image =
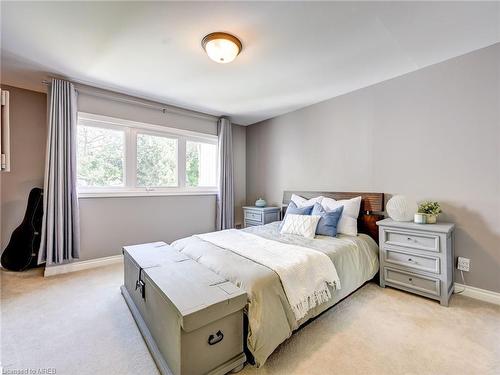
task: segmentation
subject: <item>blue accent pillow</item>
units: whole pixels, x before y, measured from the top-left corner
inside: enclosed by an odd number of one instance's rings
[[[312,211],[314,206],[301,207],[299,208],[294,202],[290,202],[286,210],[286,212],[284,217],[279,227],[281,231],[281,229],[284,224],[285,219],[288,214],[305,215],[310,215]]]
[[[312,210],[311,215],[316,215],[321,216],[316,229],[316,234],[335,237],[337,234],[337,226],[342,213],[344,207],[341,206],[331,211],[326,211],[319,203],[315,203]]]

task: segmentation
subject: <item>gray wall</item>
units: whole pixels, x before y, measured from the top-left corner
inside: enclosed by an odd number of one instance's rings
[[[1,202],[0,206],[1,228],[1,250],[3,251],[9,242],[11,233],[21,222],[26,211],[27,200],[30,190],[34,187],[42,187],[44,174],[46,131],[46,98],[45,94],[2,85],[2,89],[8,90],[10,94],[10,120],[11,142],[11,172],[1,172]]]
[[[345,95],[272,119],[247,127],[247,199],[249,203],[262,196],[272,203],[281,203],[282,192],[286,189],[336,191],[372,191],[392,194],[401,193],[417,200],[434,199],[442,202],[444,213],[440,219],[457,223],[455,254],[471,258],[471,271],[465,274],[466,282],[472,286],[500,292],[500,100],[499,96],[500,44],[487,48]]]
[[[173,196],[139,197],[80,199],[81,243],[81,260],[91,259],[120,254],[122,245],[159,241],[171,242],[177,239],[197,233],[209,232],[215,230],[215,196],[210,195],[206,196]]]

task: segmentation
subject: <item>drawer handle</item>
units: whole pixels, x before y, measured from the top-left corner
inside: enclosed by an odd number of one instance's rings
[[[208,339],[208,344],[210,345],[214,345],[218,343],[223,340],[224,336],[222,332],[222,331],[219,330],[215,335],[210,335]]]
[[[417,239],[411,237],[407,237],[407,241],[412,241],[416,243],[418,242]]]
[[[417,264],[417,261],[413,260],[412,258],[408,258],[408,262],[415,264]]]
[[[410,278],[408,279],[411,284],[413,284],[413,280],[414,279]]]

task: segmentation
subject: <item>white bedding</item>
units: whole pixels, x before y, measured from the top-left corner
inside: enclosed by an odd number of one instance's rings
[[[340,281],[335,267],[332,261],[326,254],[313,249],[291,244],[286,244],[234,229],[230,229],[196,236],[201,239],[245,257],[274,270],[279,276],[289,303],[297,321],[306,316],[309,311],[318,305],[326,302],[332,297],[328,285],[335,289],[340,289]]]
[[[268,225],[251,227],[242,231],[288,245],[294,245],[309,248],[321,252],[330,258],[335,266],[342,286],[340,290],[331,289],[332,298],[310,310],[303,318],[298,321],[288,302],[279,275],[268,267],[224,247],[215,245],[198,237],[193,236],[179,240],[172,244],[174,248],[205,266],[246,291],[248,295],[248,304],[247,311],[248,323],[247,346],[253,356],[257,366],[263,365],[271,353],[303,323],[330,307],[351,293],[376,274],[378,270],[378,248],[375,242],[366,235],[350,236],[341,235],[337,237],[317,236],[313,240],[294,235],[279,234],[279,221]]]

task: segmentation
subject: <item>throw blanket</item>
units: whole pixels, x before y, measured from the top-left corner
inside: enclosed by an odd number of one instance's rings
[[[226,249],[263,265],[275,271],[279,276],[284,290],[292,310],[297,320],[301,319],[314,307],[329,300],[331,296],[328,285],[340,289],[340,281],[334,264],[326,254],[315,250],[299,246],[281,243],[235,229],[229,229],[195,236],[202,240]]]

